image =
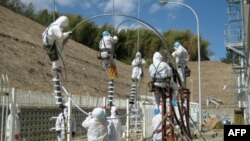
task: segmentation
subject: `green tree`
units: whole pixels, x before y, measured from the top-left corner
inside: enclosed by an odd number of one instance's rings
[[[31,3],[29,3],[27,7],[26,7],[24,11],[24,15],[29,18],[32,19],[34,15],[34,5]]]
[[[47,9],[43,10],[42,10],[37,13],[34,18],[37,22],[45,26],[48,26],[51,22],[52,24],[53,18],[49,13]]]
[[[165,32],[164,31],[163,35],[166,41],[168,49],[169,49],[171,53],[174,49],[173,50],[173,45],[175,41],[179,41],[188,51],[190,56],[190,60],[192,61],[196,61],[198,60],[198,56],[197,39],[198,39],[196,35],[193,35],[191,31],[189,30],[176,31],[174,30],[170,30]],[[209,57],[209,55],[211,55],[214,53],[212,51],[208,49],[208,47],[210,43],[207,41],[202,39],[202,37],[200,37],[200,48],[201,60],[210,60]]]
[[[0,5],[7,6],[8,6],[8,4],[9,0],[0,0]]]
[[[221,61],[225,63],[230,64],[234,61],[232,61],[233,59],[234,53],[231,51],[227,51],[226,56],[227,57],[221,58],[220,59]]]

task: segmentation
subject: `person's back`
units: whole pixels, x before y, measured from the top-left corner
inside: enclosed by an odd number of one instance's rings
[[[122,131],[121,123],[120,119],[117,114],[117,108],[114,106],[112,106],[111,109],[111,115],[109,119],[108,118],[109,124],[108,128],[109,132],[109,141],[120,141],[121,139],[121,131],[122,133],[121,129]]]
[[[43,47],[45,50],[49,58],[52,63],[52,70],[60,72],[61,71],[62,63],[63,62],[61,62],[64,55],[63,56],[62,49],[63,43],[65,40],[66,38],[67,40],[72,33],[71,31],[67,32],[63,32],[63,29],[67,27],[69,24],[69,22],[68,17],[64,16],[60,16],[59,18],[48,26],[42,34]],[[60,57],[60,61],[59,59]]]
[[[54,42],[59,40],[61,39],[65,39],[68,35],[71,32],[67,32],[63,33],[63,28],[67,27],[69,23],[68,18],[66,16],[62,16],[60,17],[55,21],[48,26],[45,30],[42,35],[43,44],[47,45],[51,45],[55,43]]]
[[[166,86],[166,83],[163,81],[167,78],[173,77],[172,76],[172,70],[170,66],[165,62],[163,62],[163,58],[161,54],[159,52],[155,52],[153,56],[153,64],[150,65],[149,69],[149,73],[151,78],[155,79],[154,85],[159,86],[157,87],[162,87],[162,88]]]
[[[103,122],[100,121],[94,118],[92,118],[88,120],[89,123],[87,124],[89,124],[87,128],[88,128],[88,134],[87,132],[88,140],[89,141],[108,141],[108,134],[107,123]]]
[[[108,141],[108,123],[105,119],[105,115],[102,109],[100,108],[95,108],[91,114],[82,122],[82,126],[87,129],[87,133],[88,141]]]

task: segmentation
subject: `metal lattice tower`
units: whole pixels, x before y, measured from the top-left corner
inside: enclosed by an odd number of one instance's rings
[[[227,0],[227,8],[228,24],[225,25],[225,32],[224,30],[225,36],[225,46],[228,52],[230,52],[232,56],[232,67],[233,71],[232,80],[234,89],[233,90],[233,94],[235,95],[235,99],[237,100],[234,106],[239,108],[241,109],[246,107],[246,100],[245,102],[246,97],[245,92],[246,94],[246,88],[245,81],[246,75],[245,77],[246,67],[245,38],[245,34],[243,16],[244,18],[243,5],[243,0]]]

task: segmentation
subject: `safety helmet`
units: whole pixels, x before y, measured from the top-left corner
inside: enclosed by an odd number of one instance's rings
[[[154,110],[154,115],[158,115],[160,112],[160,111],[159,107],[155,107]]]
[[[109,36],[111,34],[107,31],[105,31],[101,34],[104,36]]]
[[[100,120],[105,119],[105,114],[103,110],[104,109],[97,107],[99,108],[95,108],[92,112],[92,116],[97,119]]]
[[[180,44],[181,46],[180,41],[179,43],[178,41],[174,43],[174,48],[177,48]]]

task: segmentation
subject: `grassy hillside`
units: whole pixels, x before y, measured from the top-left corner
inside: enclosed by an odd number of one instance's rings
[[[0,6],[0,62],[0,72],[8,74],[11,84],[11,86],[19,89],[39,91],[52,91],[53,87],[51,84],[52,75],[51,74],[49,60],[42,48],[41,34],[45,28],[39,24],[33,21],[15,13],[5,8]],[[64,84],[72,94],[98,96],[107,96],[107,91],[108,81],[105,70],[103,68],[100,61],[96,57],[97,52],[83,45],[70,40],[64,50],[65,54],[65,61],[67,76],[67,83],[65,80]],[[223,91],[223,86],[231,82],[231,75],[232,71],[231,66],[220,62],[207,62],[201,62],[202,72],[202,100],[205,101],[206,97],[209,96],[223,100],[229,103],[233,103],[232,90]],[[130,79],[132,67],[118,61],[116,61],[119,75],[119,78],[115,80],[115,95],[118,97],[124,98],[128,96],[130,89],[131,79]],[[197,62],[190,62],[189,66],[192,71],[190,79],[188,77],[187,85],[192,93],[194,101],[198,101],[198,79]],[[147,72],[147,68],[145,68],[145,77],[141,85],[140,94],[147,94],[147,89],[146,84],[149,80]]]

